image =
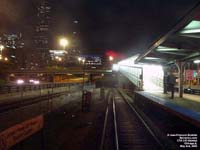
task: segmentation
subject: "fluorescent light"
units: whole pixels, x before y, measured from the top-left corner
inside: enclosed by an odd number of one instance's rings
[[[117,64],[113,64],[112,69],[112,70],[117,71],[119,71],[119,65]]]
[[[200,33],[200,29],[193,29],[189,30],[183,30],[179,33],[185,33],[183,34],[192,33]]]
[[[146,57],[143,59],[150,60],[157,60],[161,58],[151,57]]]
[[[125,65],[130,66],[135,65],[135,61],[139,56],[139,54],[137,54],[129,58],[123,60],[117,63],[120,65]]]
[[[160,51],[178,51],[180,49],[167,47],[161,46],[160,46],[155,50]]]
[[[197,29],[200,28],[200,21],[194,20],[190,22],[184,29],[185,30]]]
[[[200,63],[200,60],[195,60],[192,62],[196,63]]]
[[[200,21],[194,20],[190,22],[180,33],[186,33],[184,34],[191,33],[200,33]]]
[[[16,84],[23,84],[24,82],[24,80],[20,79],[19,78],[16,82],[18,83]]]

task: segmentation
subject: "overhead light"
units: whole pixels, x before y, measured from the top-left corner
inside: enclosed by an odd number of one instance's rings
[[[155,50],[160,51],[178,51],[180,49],[167,47],[161,46],[160,46]]]
[[[15,82],[18,84],[24,84],[24,80],[20,79],[19,79]]]
[[[200,21],[194,20],[190,22],[180,33],[185,33],[183,34],[192,33],[200,33]]]
[[[195,60],[192,62],[196,63],[200,63],[200,60]]]
[[[119,71],[119,65],[117,64],[113,64],[112,69],[112,70],[117,71]]]
[[[156,60],[161,58],[151,57],[146,57],[143,59],[150,60]]]
[[[186,34],[193,33],[200,33],[200,29],[191,29],[189,30],[183,30],[180,32]]]
[[[130,66],[135,65],[135,61],[139,56],[139,54],[137,54],[131,57],[126,59],[119,62],[117,63],[120,65],[126,65]]]

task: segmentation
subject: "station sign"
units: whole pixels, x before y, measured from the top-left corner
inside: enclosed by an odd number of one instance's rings
[[[16,144],[24,140],[33,134],[37,132],[43,128],[44,120],[42,115],[36,117],[25,121],[9,128],[5,130],[0,133],[0,150],[7,150]]]

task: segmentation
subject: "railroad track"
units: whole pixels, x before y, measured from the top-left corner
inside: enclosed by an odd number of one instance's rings
[[[114,143],[112,149],[114,150],[153,150],[168,149],[159,138],[148,125],[146,122],[134,108],[125,99],[116,89],[114,89],[110,97],[110,102],[106,110],[105,120],[104,124],[104,128],[102,136],[101,147],[100,149],[103,150],[111,149],[107,144],[110,143]],[[111,129],[110,126],[114,127],[114,129]],[[108,143],[107,140],[112,140]],[[114,132],[111,135],[110,132]],[[112,119],[108,119],[112,117]],[[109,134],[106,133],[109,132]]]
[[[32,104],[39,103],[43,101],[48,101],[50,99],[61,96],[62,95],[67,94],[67,92],[62,92],[60,93],[56,93],[48,95],[35,97],[31,98],[27,98],[13,102],[9,103],[3,104],[0,105],[0,114],[8,111],[11,110],[17,109],[25,106],[32,105]]]

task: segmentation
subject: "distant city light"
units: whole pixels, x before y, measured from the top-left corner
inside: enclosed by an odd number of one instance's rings
[[[62,61],[62,57],[61,59],[59,56],[58,61]]]
[[[198,63],[200,63],[200,60],[194,60],[193,62],[197,64]]]
[[[72,21],[76,24],[78,24],[80,22],[77,20]]]
[[[59,61],[62,61],[62,58],[58,56],[56,56],[55,59]]]
[[[68,53],[64,50],[49,50],[49,52],[55,55],[63,55]]]
[[[40,84],[40,81],[38,80],[34,80],[33,83],[36,84]]]
[[[18,79],[17,82],[17,84],[24,84],[24,80],[20,79]]]
[[[30,79],[29,82],[32,83],[35,81],[32,79]]]
[[[41,81],[37,80],[30,79],[29,82],[33,84],[39,84],[40,82]]]
[[[80,57],[78,57],[78,61],[81,61],[83,59]]]
[[[2,51],[5,47],[2,45],[0,45],[0,50]]]
[[[3,59],[6,61],[8,61],[8,58],[6,57]]]

